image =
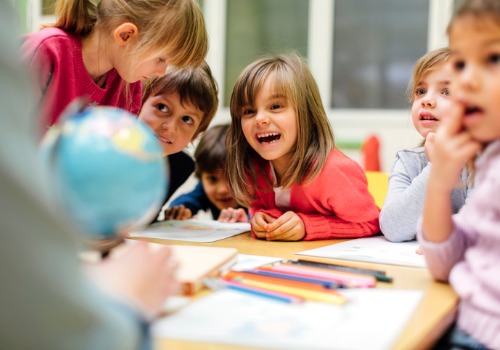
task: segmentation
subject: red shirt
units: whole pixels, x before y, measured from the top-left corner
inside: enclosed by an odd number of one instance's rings
[[[35,93],[40,102],[38,113],[41,119],[42,135],[46,128],[56,123],[64,109],[77,97],[86,96],[89,100],[89,104],[103,105],[119,107],[129,111],[137,115],[140,109],[142,88],[140,82],[130,84],[130,96],[127,102],[125,83],[114,68],[108,72],[104,88],[100,87],[93,81],[84,64],[82,54],[82,46],[80,37],[66,32],[57,28],[46,28],[37,32],[25,35],[21,51],[23,60],[27,63],[29,72],[34,80]]]
[[[322,170],[313,181],[304,185],[293,185],[290,190],[290,210],[298,214],[304,223],[306,232],[304,240],[314,240],[344,238],[353,238],[370,236],[380,232],[378,217],[379,217],[379,209],[368,190],[366,176],[359,164],[347,157],[335,148],[330,154]],[[267,165],[265,171],[257,171],[257,182],[254,187],[256,191],[256,198],[251,204],[251,210],[252,217],[258,210],[277,218],[285,212],[277,207],[275,200],[275,193],[266,183],[264,175],[271,179],[271,167]]]

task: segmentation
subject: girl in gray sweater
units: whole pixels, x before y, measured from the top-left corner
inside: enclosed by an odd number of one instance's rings
[[[434,134],[446,109],[450,106],[449,87],[451,73],[451,67],[447,64],[450,54],[449,48],[442,48],[430,52],[423,56],[416,62],[413,72],[413,77],[408,89],[408,94],[411,104],[411,110],[412,120],[416,129],[425,140],[422,146],[408,150],[402,150],[397,153],[389,179],[389,189],[379,219],[382,232],[389,241],[398,242],[413,240],[416,236],[417,221],[423,211],[426,187],[431,166]],[[464,168],[451,195],[453,213],[457,213],[464,204],[471,189],[468,179],[469,171]]]

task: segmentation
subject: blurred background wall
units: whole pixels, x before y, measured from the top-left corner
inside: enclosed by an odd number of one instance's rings
[[[210,36],[210,49],[207,59],[219,84],[221,104],[213,125],[229,121],[228,104],[233,84],[241,70],[248,64],[264,54],[295,51],[306,57],[318,83],[326,110],[335,133],[338,146],[354,159],[362,162],[361,146],[368,137],[375,136],[380,142],[380,170],[390,171],[395,154],[399,149],[415,147],[421,142],[421,138],[413,129],[406,92],[414,62],[427,51],[447,45],[446,28],[456,2],[452,0],[200,0]],[[37,30],[41,23],[54,21],[54,0],[17,0],[25,32]]]

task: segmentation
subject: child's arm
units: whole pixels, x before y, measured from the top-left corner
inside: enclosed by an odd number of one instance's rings
[[[420,164],[425,158],[423,154],[412,151],[400,151],[397,155],[389,181],[388,191],[380,214],[380,227],[383,234],[389,241],[400,242],[415,239],[417,222],[423,210],[425,199],[425,194],[427,182],[431,167],[429,162],[422,170]]]
[[[204,192],[203,187],[200,181],[196,186],[191,192],[181,195],[174,200],[169,204],[169,208],[165,212],[165,217],[167,220],[167,213],[173,215],[171,208],[177,208],[178,210],[181,205],[185,209],[189,210],[191,214],[190,217],[195,214],[200,210],[205,210],[209,209],[209,201]],[[170,217],[170,219],[175,219],[174,217]],[[186,220],[188,217],[183,216]],[[177,215],[175,216],[183,217],[178,215]]]
[[[470,134],[463,130],[463,125],[464,107],[456,105],[445,119],[435,135],[433,155],[433,166],[430,173],[427,189],[427,194],[425,202],[422,227],[424,238],[431,242],[441,242],[447,240],[453,229],[452,216],[451,192],[455,184],[454,179],[458,179],[462,169],[467,161],[480,151],[482,146],[479,142],[473,140]]]

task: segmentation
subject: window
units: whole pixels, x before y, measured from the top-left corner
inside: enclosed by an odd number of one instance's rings
[[[418,58],[427,51],[429,0],[336,0],[334,12],[333,61],[332,79],[331,108],[384,109],[405,108],[408,104],[405,96],[405,92],[413,66]]]
[[[266,54],[282,53],[293,50],[299,52],[302,56],[307,57],[308,28],[308,14],[309,0],[229,0],[227,4],[227,22],[225,78],[224,83],[224,105],[228,105],[233,86],[239,74],[249,63]]]

